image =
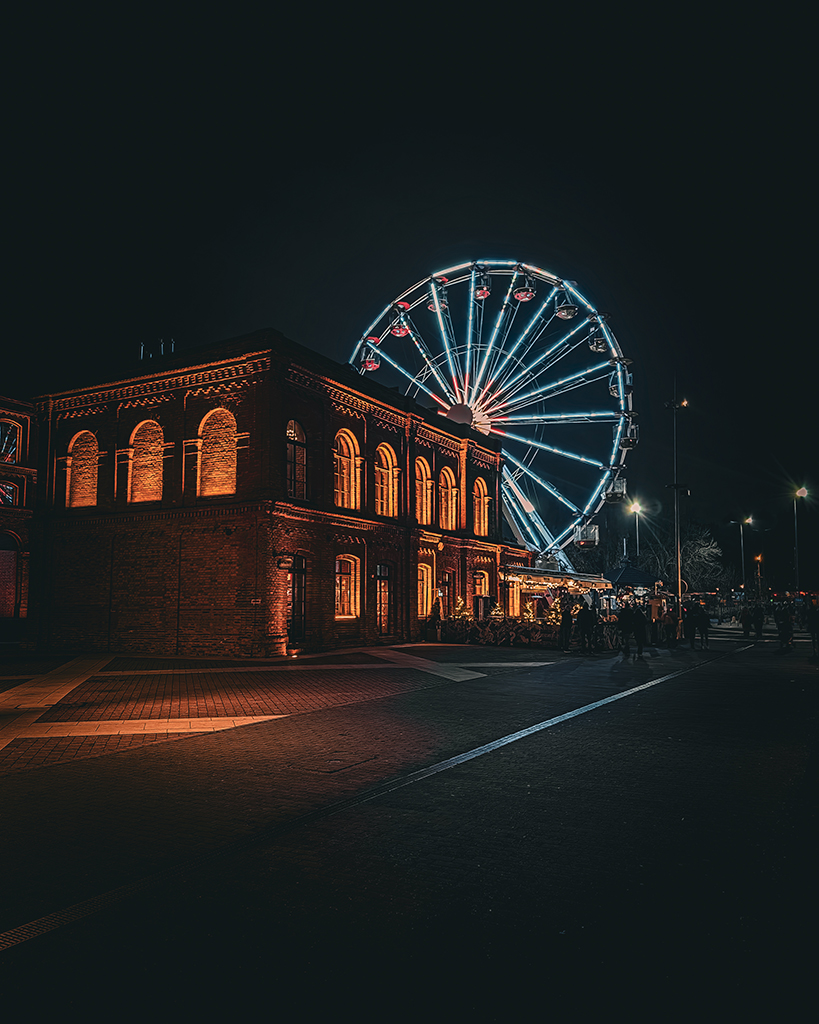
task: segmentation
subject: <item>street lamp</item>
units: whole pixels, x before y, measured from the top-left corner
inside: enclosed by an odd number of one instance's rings
[[[639,517],[642,510],[641,505],[637,502],[633,502],[630,507],[630,512],[635,515],[636,545],[636,555],[638,559],[640,554],[639,535]]]
[[[744,549],[744,525],[750,525],[753,521],[751,516],[741,521],[731,521],[732,524],[740,525],[741,552],[742,566],[743,591],[747,601],[746,578],[746,569]]]
[[[759,596],[760,603],[764,603],[763,595],[762,574],[762,566],[763,558],[762,554],[760,554],[754,557],[757,564],[757,572]]]
[[[799,583],[799,565],[798,542],[797,515],[797,498],[802,498],[806,497],[808,493],[806,488],[802,487],[796,491],[794,498],[794,541],[795,561],[796,593],[798,597],[800,588]]]
[[[671,408],[673,412],[673,483],[669,485],[674,491],[676,573],[676,585],[678,630],[681,624],[681,611],[682,605],[681,600],[682,588],[681,565],[680,520],[679,500],[680,490],[685,489],[686,493],[690,493],[687,488],[682,488],[678,482],[677,447],[677,410],[688,406],[688,401],[684,399],[677,401],[676,373],[674,379],[674,396],[672,401],[664,403],[666,408]]]

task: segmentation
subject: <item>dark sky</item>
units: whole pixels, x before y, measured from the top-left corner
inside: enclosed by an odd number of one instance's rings
[[[647,8],[598,16],[589,5],[564,14],[450,4],[446,10],[362,5],[271,20],[142,15],[108,21],[64,14],[45,23],[25,14],[12,31],[7,140],[6,239],[7,326],[0,391],[20,397],[129,372],[139,345],[173,337],[182,350],[268,326],[341,361],[385,302],[436,268],[484,256],[529,261],[574,280],[598,307],[612,312],[612,328],[633,365],[642,442],[628,462],[629,492],[652,504],[667,503],[671,466],[670,399],[674,380],[692,405],[680,422],[680,479],[693,489],[686,514],[713,524],[728,553],[739,535],[726,521],[754,514],[769,532],[748,535],[749,551],[764,545],[773,583],[786,586],[792,574],[793,490],[803,484],[819,495],[816,449],[816,362],[812,318],[814,220],[809,66],[795,50],[801,29],[774,19],[740,21],[688,6],[672,22]],[[819,587],[819,505],[800,507],[801,581]]]

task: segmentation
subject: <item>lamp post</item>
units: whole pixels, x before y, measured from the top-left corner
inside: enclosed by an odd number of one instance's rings
[[[636,556],[639,560],[640,551],[639,536],[639,518],[642,510],[641,505],[637,502],[633,502],[630,507],[630,512],[635,515],[636,546]]]
[[[740,526],[741,551],[743,587],[743,592],[747,599],[747,591],[746,568],[744,549],[744,525],[750,525],[753,521],[752,516],[739,521],[730,521],[732,523]]]
[[[676,567],[676,589],[678,624],[678,631],[681,625],[681,596],[682,592],[681,559],[680,524],[679,499],[681,487],[678,482],[677,447],[677,409],[688,407],[687,399],[677,400],[676,373],[674,380],[674,396],[672,401],[665,403],[666,408],[671,408],[673,413],[673,482],[670,486],[674,491],[675,539]]]
[[[757,568],[758,586],[760,603],[764,605],[762,578],[762,568],[763,556],[760,554],[754,557],[757,564]]]
[[[795,565],[796,593],[798,597],[800,588],[799,581],[799,564],[798,541],[797,508],[797,499],[806,497],[808,493],[806,488],[802,487],[796,491],[793,502],[794,506],[794,549]]]

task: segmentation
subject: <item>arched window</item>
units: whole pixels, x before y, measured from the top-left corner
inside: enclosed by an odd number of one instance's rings
[[[20,456],[20,437],[21,429],[19,424],[10,420],[0,420],[0,463],[15,463],[19,462]]]
[[[342,619],[357,618],[359,614],[360,602],[360,561],[357,557],[349,555],[343,555],[336,558],[335,581],[335,619]]]
[[[219,408],[208,413],[201,422],[199,432],[198,495],[202,497],[235,494],[236,490],[236,467],[237,463],[236,422],[232,413],[225,409]]]
[[[419,618],[426,618],[431,614],[434,597],[433,590],[433,571],[430,565],[423,563],[419,563],[418,568],[418,614]]]
[[[383,444],[377,448],[375,455],[375,511],[377,515],[396,517],[398,513],[398,477],[397,460],[392,449],[389,445]]]
[[[474,531],[477,536],[487,536],[489,531],[488,527],[489,521],[488,511],[489,501],[486,484],[482,477],[478,477],[475,481],[473,488],[473,515]]]
[[[420,525],[430,525],[433,520],[433,484],[431,471],[428,462],[423,458],[416,458],[415,463],[416,501],[416,517]]]
[[[307,460],[306,445],[306,439],[304,431],[298,422],[294,420],[288,420],[286,433],[287,437],[287,496],[303,500],[307,498],[306,477]]]
[[[457,529],[458,491],[454,475],[450,468],[446,467],[442,471],[439,478],[439,524],[441,529],[452,530]]]
[[[82,431],[73,438],[68,447],[66,490],[66,503],[68,507],[78,507],[95,506],[97,502],[97,483],[99,448],[95,435],[89,431]]]
[[[132,502],[155,501],[161,500],[163,487],[163,449],[164,437],[162,429],[156,421],[148,420],[138,425],[130,438],[131,456],[129,466],[128,500]]]
[[[473,578],[474,588],[474,594],[480,596],[488,596],[490,592],[489,589],[489,573],[483,570],[475,571]]]
[[[360,508],[360,469],[361,463],[358,446],[355,436],[350,431],[342,430],[336,436],[334,446],[334,498],[336,506],[343,508],[356,509]]]

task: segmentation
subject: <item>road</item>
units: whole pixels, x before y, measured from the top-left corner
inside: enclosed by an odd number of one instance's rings
[[[151,1015],[160,1020],[224,1011],[241,1020],[259,1006],[304,1020],[325,1019],[329,1013],[361,1019],[508,1020],[528,1015],[532,1004],[581,1019],[606,1009],[644,1020],[724,1017],[787,1018],[811,990],[816,892],[812,848],[816,827],[817,664],[803,640],[783,658],[771,637],[756,645],[722,629],[706,651],[648,649],[645,659],[425,645],[381,649],[268,666],[177,667],[172,687],[166,661],[111,662],[48,709],[51,721],[88,719],[105,693],[109,720],[121,722],[126,691],[131,716],[147,714],[133,696],[163,680],[165,703],[210,670],[199,714],[214,720],[213,701],[230,692],[219,672],[256,695],[251,724],[131,746],[9,769],[0,780],[5,842],[0,964],[5,992],[30,1009],[82,1012],[87,1019]],[[65,738],[15,741],[16,745],[52,743],[51,751],[80,741]],[[188,699],[175,717],[192,718]]]

